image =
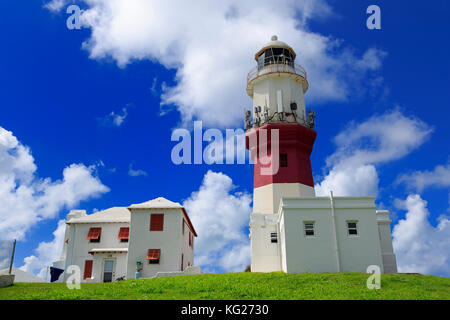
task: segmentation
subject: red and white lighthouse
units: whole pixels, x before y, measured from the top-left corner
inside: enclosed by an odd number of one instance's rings
[[[309,272],[366,272],[368,266],[378,266],[382,272],[397,272],[395,255],[393,250],[389,224],[389,212],[376,210],[375,197],[334,197],[331,192],[329,197],[316,197],[315,192],[310,157],[317,134],[314,130],[314,111],[305,112],[304,96],[309,86],[305,70],[294,62],[296,55],[292,48],[275,37],[254,55],[258,65],[248,74],[247,93],[253,100],[253,120],[251,111],[245,111],[246,146],[255,162],[254,173],[253,210],[250,219],[251,259],[251,272],[269,272],[282,271],[290,273]]]
[[[247,93],[253,100],[253,120],[250,111],[245,111],[246,146],[251,152],[252,158],[255,162],[254,171],[253,210],[250,221],[251,255],[251,271],[256,272],[269,272],[282,270],[283,246],[275,245],[279,240],[279,206],[281,198],[308,198],[315,197],[314,184],[311,166],[310,157],[317,134],[313,129],[314,125],[314,114],[311,110],[307,115],[305,108],[304,95],[308,89],[308,84],[306,72],[302,67],[294,62],[296,54],[290,46],[273,36],[270,42],[265,45],[256,53],[255,58],[257,66],[248,73],[247,86]],[[275,143],[277,147],[273,149]]]
[[[253,213],[272,214],[277,213],[280,197],[314,197],[315,193],[310,158],[316,136],[314,129],[313,112],[307,115],[305,109],[304,94],[308,89],[308,83],[305,70],[294,62],[296,55],[293,49],[273,36],[270,42],[256,53],[255,58],[257,65],[248,75],[247,84],[247,93],[253,100],[253,121],[248,120],[251,114],[247,114],[246,129],[246,144],[255,161],[254,174]],[[270,132],[278,130],[278,154],[272,154],[271,148],[273,136]],[[267,157],[261,159],[261,149],[267,141]],[[276,169],[269,174],[262,169],[275,164]]]

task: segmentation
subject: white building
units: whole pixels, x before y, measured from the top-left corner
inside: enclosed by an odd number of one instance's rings
[[[250,221],[251,255],[251,272],[262,272],[283,271],[291,273],[312,272],[342,272],[347,271],[366,272],[368,265],[378,265],[383,273],[397,273],[396,260],[393,251],[388,211],[376,211],[374,197],[333,197],[332,193],[327,197],[316,197],[314,187],[310,157],[317,134],[314,130],[314,113],[306,113],[304,96],[309,86],[305,69],[294,63],[296,55],[292,48],[275,37],[254,55],[258,65],[248,74],[247,93],[253,100],[253,121],[250,120],[250,113],[246,113],[246,144],[255,161],[254,176],[253,210]],[[271,140],[271,133],[277,131],[279,137],[276,142]],[[268,161],[260,154],[262,146],[266,148]]]
[[[119,278],[128,279],[134,279],[139,268],[139,276],[144,278],[154,276],[159,272],[171,272],[184,271],[186,267],[194,265],[194,239],[197,235],[186,211],[181,205],[162,198],[158,198],[153,200],[139,204],[134,204],[129,207],[115,207],[88,215],[84,210],[72,210],[67,216],[64,247],[60,261],[54,262],[53,266],[67,271],[69,266],[76,265],[81,269],[83,282],[107,282],[114,281]],[[69,275],[65,272],[60,280],[65,281]]]

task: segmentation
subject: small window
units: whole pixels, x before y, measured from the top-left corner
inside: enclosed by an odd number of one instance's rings
[[[182,233],[184,236],[185,230],[185,221],[183,218],[182,223]]]
[[[271,243],[276,243],[278,242],[277,233],[271,233]]]
[[[288,161],[287,154],[280,154],[280,167],[287,167],[288,165]]]
[[[351,236],[357,236],[358,234],[357,226],[357,222],[347,222],[348,235]]]
[[[304,222],[304,235],[307,237],[311,237],[315,236],[315,223],[313,222]]]
[[[87,238],[88,239],[90,243],[99,243],[100,241],[101,236],[101,232],[102,228],[98,228],[92,227],[94,228],[90,228],[88,233]]]
[[[119,231],[118,237],[122,243],[127,243],[129,238],[129,228],[127,227],[121,227]]]
[[[149,264],[158,264],[160,263],[160,259],[161,249],[149,249],[148,251],[147,258],[146,258],[149,262]]]

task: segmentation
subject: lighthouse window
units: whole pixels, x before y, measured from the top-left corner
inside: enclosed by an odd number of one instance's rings
[[[347,222],[348,234],[350,236],[357,236],[358,234],[357,226],[357,222]]]
[[[313,222],[304,222],[304,234],[306,237],[310,237],[315,236],[315,223]]]
[[[287,49],[283,48],[270,48],[266,50],[258,57],[258,68],[259,70],[264,67],[269,65],[276,64],[286,64],[292,66],[294,66],[294,61],[292,53]]]
[[[271,233],[271,243],[277,243],[278,241],[277,237],[277,233]]]
[[[287,167],[288,165],[288,163],[287,154],[280,154],[280,167]]]

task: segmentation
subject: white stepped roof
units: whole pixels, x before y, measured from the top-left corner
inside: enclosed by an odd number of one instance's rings
[[[38,283],[46,282],[41,278],[17,268],[13,267],[11,273],[15,275],[14,283],[15,282]],[[9,273],[9,268],[0,271],[0,275],[10,274]]]
[[[133,204],[128,208],[133,209],[137,209],[158,208],[183,208],[179,203],[173,202],[162,197],[158,197],[158,198],[145,202],[138,204]]]
[[[73,218],[69,218],[67,222],[70,223],[121,223],[119,222],[130,223],[130,211],[125,207],[114,207],[88,215],[85,214],[79,217]]]

